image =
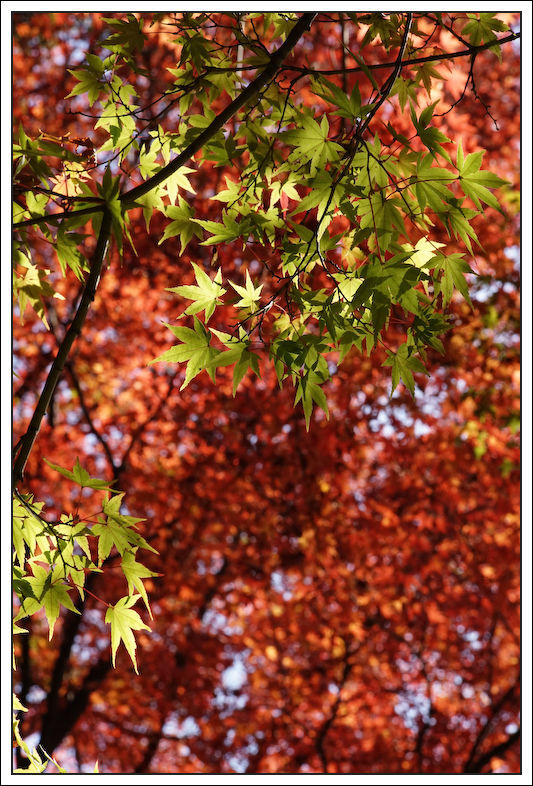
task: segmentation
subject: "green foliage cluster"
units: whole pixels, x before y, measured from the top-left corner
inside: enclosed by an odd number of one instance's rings
[[[50,467],[83,489],[92,489],[104,493],[100,508],[89,521],[81,520],[79,516],[63,514],[55,521],[48,521],[43,515],[44,503],[34,501],[31,495],[15,492],[13,500],[13,574],[12,585],[16,598],[16,611],[13,621],[13,634],[27,634],[27,630],[16,623],[38,613],[43,614],[47,621],[50,640],[62,609],[80,614],[72,595],[83,601],[86,592],[93,594],[86,586],[88,576],[104,570],[114,548],[120,560],[119,566],[124,576],[128,593],[113,605],[98,597],[106,607],[105,623],[110,625],[113,666],[119,644],[123,642],[137,673],[134,630],[150,629],[132,607],[141,597],[151,618],[151,612],[143,579],[157,575],[135,559],[140,548],[155,551],[137,531],[136,525],[142,520],[120,512],[124,494],[112,490],[106,481],[94,478],[77,461],[71,471],[48,462]],[[44,760],[35,748],[32,752],[21,738],[18,729],[19,720],[13,718],[15,742],[23,748],[29,760],[28,768],[16,772],[43,772],[51,761],[63,772],[56,762],[45,754]],[[15,695],[13,707],[14,712],[27,711]]]

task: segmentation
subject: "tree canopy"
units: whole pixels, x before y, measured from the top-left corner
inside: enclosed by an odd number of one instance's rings
[[[511,773],[520,771],[519,550],[519,17],[513,13],[374,12],[22,13],[13,14],[13,268],[14,316],[13,587],[15,595],[15,737],[18,770],[89,772],[98,764],[101,772]]]

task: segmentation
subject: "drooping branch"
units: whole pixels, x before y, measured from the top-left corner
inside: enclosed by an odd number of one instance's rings
[[[235,112],[253,96],[280,70],[298,72],[301,76],[317,74],[327,76],[340,74],[344,77],[351,73],[362,73],[364,69],[360,67],[329,69],[317,69],[293,65],[282,65],[284,61],[301,36],[310,26],[316,14],[303,14],[279,50],[271,57],[270,62],[263,72],[232,102],[228,106],[179,156],[144,182],[124,193],[120,199],[126,207],[132,207],[133,201],[147,193],[177,171],[182,166],[232,117]],[[472,45],[465,49],[457,51],[401,60],[399,70],[407,66],[416,66],[426,63],[450,60],[475,55],[496,45],[501,46],[521,38],[520,33],[512,33],[504,37],[478,45]],[[14,224],[12,228],[17,229],[84,215],[89,215],[102,210],[103,206],[99,203],[78,211],[69,211],[32,218]],[[246,69],[248,66],[228,67],[210,66],[206,71],[213,74],[233,72]],[[366,71],[372,71],[398,67],[398,60],[388,62],[365,65]]]
[[[147,180],[121,195],[120,200],[126,209],[134,206],[136,199],[144,195],[162,183],[182,166],[213,137],[233,115],[265,86],[270,82],[301,37],[310,26],[317,13],[304,13],[295,25],[284,42],[270,58],[270,62],[257,78],[250,83],[212,122],[205,130],[172,161]],[[22,480],[24,469],[47,409],[64,367],[74,340],[81,332],[90,303],[94,297],[110,235],[111,215],[104,207],[104,214],[96,249],[82,299],[79,305],[74,319],[64,339],[53,363],[29,426],[27,432],[17,445],[18,451],[14,465],[13,480],[15,484]],[[82,212],[93,212],[93,208],[89,208]],[[21,222],[20,226],[27,226],[27,222]],[[39,224],[46,219],[38,219]],[[102,208],[98,204],[95,209]]]
[[[105,207],[97,243],[90,266],[90,272],[85,285],[82,297],[73,320],[60,346],[57,354],[53,362],[40,397],[26,433],[17,445],[18,449],[13,468],[13,481],[15,485],[21,481],[27,461],[40,428],[41,424],[61,375],[75,339],[80,335],[91,303],[94,299],[109,241],[111,228],[111,213]]]

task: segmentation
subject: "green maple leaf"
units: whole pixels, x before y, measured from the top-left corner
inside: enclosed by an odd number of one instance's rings
[[[210,198],[211,200],[215,200],[227,203],[236,202],[239,198],[241,187],[241,182],[233,181],[227,176],[225,176],[225,180],[227,188],[224,190],[219,191]]]
[[[241,235],[242,227],[238,224],[234,218],[226,213],[222,214],[222,224],[213,221],[197,219],[192,219],[192,221],[213,234],[211,237],[201,243],[201,245],[213,245],[232,241]]]
[[[257,287],[255,287],[247,269],[246,274],[246,286],[243,287],[230,281],[230,284],[241,297],[241,299],[234,304],[236,308],[246,309],[250,313],[254,312],[260,300],[260,296],[263,285],[262,283]]]
[[[143,521],[143,519],[120,513],[120,507],[125,493],[121,493],[113,496],[103,502],[102,510],[107,517],[107,521],[99,517],[98,522],[92,529],[92,534],[99,536],[98,547],[98,560],[100,565],[109,555],[114,545],[121,556],[130,546],[142,547],[157,553],[135,529],[137,523]]]
[[[100,127],[105,128],[109,135],[109,139],[104,142],[100,149],[102,151],[111,150],[115,148],[125,148],[121,154],[121,158],[129,151],[132,140],[136,130],[134,117],[127,113],[123,105],[110,100],[105,105],[99,119],[95,125],[95,129]],[[119,87],[117,90],[124,94],[125,90]],[[126,96],[123,100],[127,101]]]
[[[294,404],[296,405],[301,399],[304,412],[306,425],[306,430],[309,431],[310,421],[314,402],[325,412],[327,418],[329,418],[329,414],[327,402],[325,394],[320,386],[325,380],[323,376],[311,371],[297,379],[297,386]]]
[[[286,132],[283,136],[285,142],[295,146],[295,156],[300,160],[310,161],[310,170],[312,174],[330,161],[338,160],[340,152],[343,148],[338,144],[328,140],[329,124],[325,114],[322,118],[320,125],[309,115],[303,115],[301,119],[301,127]]]
[[[27,501],[31,504],[37,515],[32,515],[25,506],[20,503],[17,499],[13,499],[13,545],[15,549],[15,553],[20,566],[24,566],[25,556],[25,543],[28,547],[31,554],[35,553],[37,545],[42,553],[49,548],[49,542],[46,534],[44,522],[38,518],[44,503],[33,503],[31,498]]]
[[[396,353],[389,353],[387,358],[382,365],[392,367],[392,383],[391,396],[401,379],[410,392],[413,397],[415,384],[414,381],[413,372],[419,372],[428,375],[428,372],[419,359],[411,354],[413,348],[404,343],[398,349]]]
[[[464,156],[461,143],[459,143],[457,151],[457,166],[459,174],[460,185],[465,195],[471,198],[478,209],[482,208],[482,202],[502,212],[500,205],[494,194],[487,189],[491,188],[497,188],[508,183],[491,172],[480,170],[484,152],[480,151]]]
[[[171,205],[166,208],[166,215],[172,219],[171,223],[167,226],[159,244],[172,237],[178,236],[180,240],[180,252],[182,253],[194,235],[201,239],[203,235],[200,226],[193,222],[192,217],[193,213],[192,209],[180,195],[178,198],[178,205]]]
[[[135,205],[143,208],[142,209],[147,231],[149,231],[152,216],[157,212],[165,213],[165,205],[162,199],[159,188],[154,188],[142,197],[136,200]]]
[[[210,333],[195,315],[194,320],[194,330],[183,327],[175,327],[164,323],[182,343],[172,347],[160,356],[149,363],[159,362],[187,362],[186,374],[181,389],[185,388],[193,378],[203,370],[207,370],[214,382],[216,369],[211,366],[211,362],[220,351],[210,346]]]
[[[151,571],[140,563],[136,562],[134,552],[127,550],[122,557],[122,569],[127,581],[129,594],[132,595],[135,588],[138,590],[145,604],[151,619],[153,619],[151,610],[149,604],[147,594],[142,579],[161,575]]]
[[[44,607],[49,627],[49,641],[53,634],[55,623],[59,616],[60,605],[76,613],[80,613],[75,607],[68,593],[67,587],[64,583],[64,576],[62,567],[58,566],[52,570],[48,570],[37,563],[32,562],[33,576],[27,576],[26,580],[30,586],[34,596],[25,599],[24,605],[14,619],[15,622],[22,618],[33,614],[39,609]]]
[[[414,247],[408,243],[402,246],[409,255],[406,261],[410,264],[423,269],[427,264],[436,254],[439,248],[443,247],[444,244],[434,241],[432,241],[425,237],[421,237]]]
[[[103,18],[103,20],[116,31],[105,40],[104,44],[106,48],[117,52],[132,53],[136,51],[142,51],[145,37],[142,31],[142,21],[138,20],[132,13],[127,13],[127,19]]]
[[[442,271],[442,276],[436,290],[440,287],[443,299],[443,303],[445,306],[450,302],[453,292],[455,286],[471,306],[468,284],[464,274],[473,272],[469,265],[465,262],[461,254],[454,254],[447,256],[438,253],[434,261],[435,269]]]
[[[65,477],[71,480],[79,485],[83,488],[102,489],[109,489],[113,481],[110,482],[96,478],[92,478],[89,474],[81,465],[77,457],[72,471],[67,470],[45,459],[45,462],[53,469]]]
[[[147,179],[161,169],[160,165],[156,161],[157,156],[159,151],[157,150],[155,145],[152,144],[149,150],[141,152],[139,156],[139,172],[143,178]]]
[[[470,44],[476,46],[489,41],[496,39],[494,30],[500,32],[510,29],[507,24],[495,18],[494,13],[486,12],[481,12],[478,19],[476,14],[472,13],[467,14],[470,20],[464,27],[462,31],[462,35],[469,38]]]
[[[77,248],[77,244],[84,238],[76,233],[66,233],[62,230],[58,230],[56,250],[58,258],[63,275],[65,275],[67,266],[71,269],[80,281],[84,281],[83,271],[88,269],[87,263]]]
[[[14,250],[13,257],[14,266],[13,277],[13,293],[18,299],[19,304],[20,322],[24,325],[24,315],[28,302],[49,331],[50,330],[46,317],[43,298],[52,297],[64,300],[63,296],[54,290],[47,279],[50,269],[40,269],[32,264],[30,260],[20,248]],[[25,271],[22,275],[14,268],[19,265]]]
[[[194,172],[195,170],[184,165],[168,178],[165,182],[166,191],[173,206],[175,204],[178,193],[178,188],[181,188],[192,193],[196,193],[194,189],[191,185],[186,175]]]
[[[240,340],[226,333],[212,329],[212,331],[227,348],[227,351],[216,354],[210,364],[211,368],[225,367],[235,363],[233,378],[233,396],[235,396],[239,384],[249,368],[260,378],[259,360],[256,354],[252,353],[249,348],[250,344],[249,340],[244,340]],[[244,330],[241,330],[241,339],[246,336]]]
[[[81,69],[75,71],[68,69],[69,73],[73,75],[79,82],[65,98],[73,97],[87,92],[90,106],[97,100],[101,91],[107,89],[100,80],[98,74],[91,70],[85,69]]]
[[[323,76],[319,76],[313,88],[313,92],[338,108],[333,113],[346,118],[352,120],[361,115],[361,98],[357,82],[352,91],[350,96],[329,80]]]
[[[300,201],[296,209],[289,214],[290,217],[317,207],[317,218],[319,225],[316,231],[317,238],[319,241],[331,221],[334,212],[338,205],[342,197],[342,190],[340,187],[332,188],[332,178],[327,171],[319,171],[313,179],[307,182],[311,189],[310,193]]]
[[[12,694],[12,708],[14,712],[16,711],[20,711],[27,712],[29,708],[27,708],[23,705],[15,694]]]
[[[131,608],[141,596],[139,594],[120,599],[114,606],[110,606],[106,611],[105,622],[111,625],[112,662],[115,667],[116,653],[121,640],[123,641],[132,661],[136,674],[138,671],[135,653],[136,643],[132,630],[150,630],[149,626],[143,623],[138,613]]]
[[[477,215],[477,211],[452,205],[449,209],[445,216],[446,225],[448,230],[452,232],[456,239],[460,238],[465,244],[471,255],[473,255],[472,245],[469,238],[472,238],[479,246],[479,241],[473,228],[469,222],[471,218]]]
[[[194,301],[185,311],[184,314],[191,315],[204,311],[206,324],[214,311],[216,306],[223,302],[219,299],[227,291],[221,286],[222,278],[221,268],[218,270],[213,280],[196,264],[192,263],[194,269],[197,286],[191,285],[186,285],[178,287],[167,288],[167,291],[175,293],[181,296]]]

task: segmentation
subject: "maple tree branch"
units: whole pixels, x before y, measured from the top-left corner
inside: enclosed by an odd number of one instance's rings
[[[463,45],[468,47],[469,43],[458,33],[453,29],[453,24],[457,21],[457,17],[450,17],[451,21],[451,24],[448,24],[441,19],[440,22],[441,26],[447,30]],[[437,25],[439,25],[439,19],[431,14],[426,14],[425,16]]]
[[[318,233],[320,226],[326,215],[333,198],[337,184],[347,172],[362,141],[363,136],[376,114],[388,98],[402,67],[402,61],[412,24],[413,15],[410,11],[407,15],[402,40],[392,73],[388,76],[379,90],[379,99],[368,114],[364,122],[360,125],[356,124],[353,131],[353,137],[347,150],[348,161],[344,165],[334,180],[330,193],[314,234],[318,256],[324,265],[324,260],[320,251],[320,245],[318,241]],[[370,206],[372,214],[378,252],[381,259],[380,249],[372,201],[370,198]],[[312,239],[308,243],[307,249],[309,250]],[[304,259],[308,256],[307,251]]]
[[[94,299],[109,241],[111,228],[111,212],[105,207],[96,247],[90,265],[90,272],[85,284],[82,297],[73,320],[58,350],[49,372],[43,389],[27,430],[23,437],[18,444],[18,449],[13,468],[13,481],[14,485],[21,481],[27,461],[41,426],[42,420],[47,410],[63,370],[74,341],[80,335],[90,304]]]
[[[521,33],[512,33],[500,39],[495,39],[479,45],[471,45],[466,49],[454,52],[431,55],[419,58],[414,58],[402,60],[400,65],[402,69],[407,66],[415,65],[432,62],[455,59],[461,57],[469,56],[488,49],[496,45],[502,45],[521,38]],[[281,70],[285,71],[289,70],[299,72],[303,75],[307,74],[334,75],[346,73],[363,73],[364,69],[360,67],[351,67],[344,69],[316,69],[292,65],[282,66]],[[384,63],[366,64],[365,69],[372,71],[395,67],[397,61],[391,61]]]
[[[275,53],[270,56],[270,61],[264,70],[211,122],[208,127],[174,159],[147,180],[121,195],[120,201],[127,206],[132,206],[136,199],[141,197],[162,183],[179,169],[219,131],[231,117],[269,82],[279,70],[285,60],[301,37],[310,27],[317,13],[304,13],[292,29],[285,41]]]
[[[363,124],[354,128],[353,138],[347,149],[348,160],[340,170],[333,182],[327,201],[314,233],[307,244],[304,256],[293,274],[284,280],[281,286],[270,299],[268,303],[237,324],[243,327],[245,322],[256,316],[260,317],[255,326],[248,334],[249,336],[257,328],[261,339],[261,328],[265,313],[275,301],[278,295],[284,290],[286,291],[292,280],[304,269],[313,241],[315,241],[317,254],[326,270],[326,261],[321,252],[318,237],[319,228],[326,215],[333,198],[337,185],[348,170],[360,144],[363,142],[362,137],[376,114],[389,96],[395,81],[401,71],[403,55],[405,51],[412,23],[413,14],[408,12],[402,40],[392,73],[387,78],[379,90],[379,99],[367,116]],[[371,199],[370,204],[373,217],[374,213]],[[282,120],[277,127],[279,131]],[[307,210],[306,217],[311,212]],[[376,223],[374,219],[374,227],[376,230]],[[379,252],[379,241],[377,247]]]
[[[413,13],[408,13],[400,49],[391,74],[380,89],[380,98],[376,104],[369,113],[363,124],[357,130],[356,137],[361,138],[369,126],[372,120],[389,96],[395,82],[402,69],[402,59],[406,48],[408,37],[411,29]]]
[[[90,215],[104,210],[105,206],[102,204],[97,202],[92,206],[76,211],[65,211],[24,220],[13,224],[12,227],[15,230],[21,228],[43,224],[62,219],[67,219],[76,218],[82,215]]]

